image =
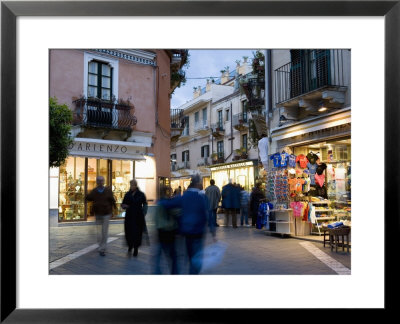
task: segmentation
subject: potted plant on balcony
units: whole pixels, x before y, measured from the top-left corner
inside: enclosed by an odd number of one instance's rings
[[[218,159],[218,154],[214,152],[214,153],[211,154],[211,158],[213,163],[216,163]]]
[[[241,149],[235,149],[235,154],[233,158],[234,161],[239,160],[241,156],[242,152]]]
[[[243,159],[247,159],[248,156],[247,151],[245,147],[241,147],[240,150],[240,158]]]

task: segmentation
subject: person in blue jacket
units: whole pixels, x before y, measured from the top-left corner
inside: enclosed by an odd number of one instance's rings
[[[240,189],[236,185],[232,184],[232,179],[229,179],[229,183],[222,188],[222,194],[221,192],[222,200],[222,208],[224,208],[225,214],[225,221],[226,225],[229,225],[229,214],[232,218],[232,224],[233,228],[237,228],[237,210],[240,209]]]
[[[189,274],[198,274],[201,269],[201,262],[194,262],[194,257],[203,250],[204,238],[208,224],[211,233],[215,241],[215,225],[210,212],[208,200],[204,193],[201,193],[202,187],[200,175],[193,175],[188,189],[183,194],[182,196],[177,196],[171,199],[160,201],[161,205],[168,209],[173,208],[181,208],[181,215],[178,220],[178,230],[185,240],[186,249],[189,261]]]

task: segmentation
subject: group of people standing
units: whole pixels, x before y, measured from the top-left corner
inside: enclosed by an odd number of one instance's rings
[[[158,240],[157,250],[155,256],[155,264],[154,273],[161,274],[161,259],[163,254],[168,261],[170,274],[179,274],[178,257],[176,246],[177,235],[183,239],[189,266],[189,274],[198,274],[201,269],[201,258],[196,257],[202,252],[207,227],[215,243],[216,242],[217,212],[220,203],[225,212],[225,225],[229,225],[229,218],[232,218],[232,227],[237,229],[237,211],[241,212],[240,223],[249,227],[248,218],[252,217],[252,226],[256,225],[259,204],[265,197],[260,183],[256,183],[250,195],[242,186],[232,183],[232,180],[220,190],[215,184],[214,180],[210,180],[210,185],[204,191],[200,175],[193,175],[189,187],[183,193],[177,192],[172,193],[170,187],[161,187],[159,200],[156,207],[155,218]],[[139,190],[136,179],[131,179],[130,184],[130,190],[125,194],[121,207],[126,210],[124,225],[125,237],[128,248],[128,254],[136,257],[142,242],[143,234],[147,232],[145,217],[147,213],[148,206],[145,194]],[[96,180],[97,186],[86,197],[86,201],[93,201],[93,209],[97,223],[101,229],[98,233],[99,252],[101,256],[105,256],[107,244],[109,223],[113,208],[116,208],[116,202],[111,189],[104,186],[104,177],[98,176]]]
[[[240,184],[234,184],[230,178],[229,183],[222,188],[222,193],[215,184],[213,178],[210,182],[210,186],[205,189],[205,194],[209,200],[212,214],[216,226],[220,226],[217,222],[217,210],[221,199],[221,206],[224,210],[225,214],[225,225],[229,225],[229,221],[231,218],[232,226],[233,228],[237,228],[237,214],[240,213],[240,226],[244,225],[249,226],[249,216],[252,220],[252,226],[256,226],[256,222],[258,213],[258,207],[261,201],[265,199],[265,195],[261,188],[261,182],[257,182],[250,195]]]

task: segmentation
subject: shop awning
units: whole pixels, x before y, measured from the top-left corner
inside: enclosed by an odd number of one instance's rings
[[[72,144],[69,148],[69,154],[72,156],[78,156],[105,159],[134,160],[145,160],[144,154],[146,153],[146,147],[149,147],[148,143],[121,141],[102,140],[98,139],[84,138],[75,138]]]

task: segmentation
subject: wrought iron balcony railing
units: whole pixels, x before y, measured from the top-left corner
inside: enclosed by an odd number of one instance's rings
[[[197,165],[198,166],[209,166],[210,164],[210,159],[209,157],[206,157],[199,159]]]
[[[248,123],[248,113],[244,112],[241,112],[241,113],[233,115],[232,122],[233,127],[237,126],[236,125]]]
[[[171,129],[183,129],[185,126],[185,119],[183,115],[183,109],[171,109],[171,115],[170,113],[171,123]]]
[[[190,169],[190,162],[188,161],[182,161],[184,162],[179,162],[177,165],[177,170],[184,169]]]
[[[292,50],[292,61],[275,70],[275,98],[276,104],[279,104],[318,89],[326,87],[342,87],[346,86],[346,78],[349,78],[350,68],[350,54],[349,50],[341,49],[326,49],[322,50]]]
[[[107,128],[130,131],[137,122],[137,118],[133,115],[134,111],[134,107],[130,103],[113,102],[96,99],[85,98],[81,98],[74,101],[75,105],[75,109],[73,113],[73,125],[79,125],[91,127]]]
[[[217,137],[222,136],[223,136],[225,131],[223,127],[222,123],[215,123],[217,124],[212,124],[211,127],[213,136]]]
[[[209,127],[207,123],[207,121],[200,121],[196,123],[195,122],[194,129],[196,132],[201,131],[205,131],[209,129]]]

